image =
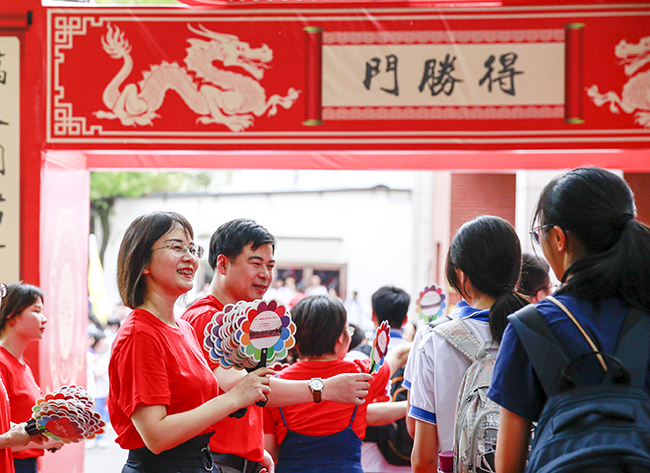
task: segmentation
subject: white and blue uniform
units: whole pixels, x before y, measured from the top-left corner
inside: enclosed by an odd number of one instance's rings
[[[416,361],[417,371],[412,381],[409,416],[417,420],[436,425],[438,436],[438,449],[442,451],[453,449],[456,406],[461,381],[470,363],[468,359],[442,337],[432,330],[421,342],[416,352]],[[460,309],[459,316],[469,327],[481,343],[492,341],[488,318],[489,310],[480,310],[466,306]],[[489,350],[496,356],[496,350]]]
[[[420,343],[424,338],[433,328],[430,324],[425,324],[419,328],[414,338],[411,351],[412,355],[408,358],[404,373],[402,386],[410,391],[415,372],[417,373],[416,361],[417,357],[415,355]],[[457,318],[460,311],[463,307],[469,307],[467,303],[463,300],[460,300],[456,305],[454,310],[448,315],[452,319]]]

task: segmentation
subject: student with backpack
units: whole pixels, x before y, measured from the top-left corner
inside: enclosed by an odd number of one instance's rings
[[[469,367],[478,366],[477,375],[489,378],[497,347],[507,323],[507,315],[527,304],[527,300],[515,290],[519,278],[521,265],[521,247],[514,228],[504,219],[493,216],[481,216],[464,223],[452,239],[446,262],[446,276],[449,283],[469,305],[460,309],[459,318],[439,325],[422,340],[416,354],[418,371],[412,381],[410,416],[416,419],[415,436],[411,462],[415,473],[435,473],[438,465],[438,452],[452,449],[456,438],[457,445],[456,465],[467,472],[469,449],[469,428],[454,432],[460,388],[463,381],[468,387],[474,385],[474,379],[463,379]],[[481,396],[471,396],[472,402],[463,418],[469,420],[486,408],[477,401],[483,400],[487,384],[476,387]]]
[[[498,473],[524,472],[532,423],[538,423],[526,471],[581,472],[650,471],[650,315],[650,229],[636,220],[633,193],[623,179],[608,171],[596,168],[577,168],[551,181],[543,190],[536,209],[531,233],[562,285],[552,296],[511,316],[501,344],[488,397],[501,406],[496,459]]]

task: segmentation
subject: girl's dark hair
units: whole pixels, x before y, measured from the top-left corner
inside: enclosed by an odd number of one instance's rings
[[[507,316],[530,302],[515,290],[520,275],[521,265],[521,249],[519,239],[512,225],[502,218],[494,216],[481,216],[464,223],[453,237],[446,261],[446,276],[450,286],[467,299],[468,294],[457,273],[458,268],[467,276],[475,290],[496,299],[489,312],[490,331],[494,339],[500,342],[508,322]]]
[[[42,290],[35,286],[19,282],[7,286],[7,294],[2,300],[0,307],[0,332],[5,328],[7,323],[21,314],[27,308],[35,303],[39,300],[44,301]]]
[[[522,267],[518,290],[523,294],[530,297],[535,297],[538,292],[543,289],[549,289],[550,281],[550,277],[549,273],[550,267],[546,261],[531,253],[524,253],[522,256]]]
[[[343,331],[347,317],[342,301],[325,296],[310,296],[301,300],[291,309],[292,319],[296,325],[296,332],[294,336],[296,340],[296,346],[301,357],[316,357],[334,353],[337,341]]]
[[[350,345],[348,351],[349,351],[360,345],[366,339],[365,334],[362,328],[358,325],[352,323],[348,323],[350,327],[354,328],[354,334],[352,335]]]
[[[650,228],[635,219],[636,209],[633,192],[622,178],[606,170],[597,168],[577,168],[566,173],[550,182],[543,190],[538,202],[532,225],[551,225],[558,226],[576,238],[584,249],[583,253],[574,255],[577,259],[565,272],[561,279],[563,285],[559,292],[569,292],[579,298],[596,301],[610,297],[619,298],[627,304],[645,310],[650,309]]]
[[[134,309],[143,304],[146,290],[145,283],[142,274],[150,258],[152,246],[157,240],[171,230],[175,225],[179,225],[193,240],[193,230],[189,222],[180,213],[156,211],[136,218],[127,229],[123,238],[118,255],[117,274],[117,283],[121,299],[125,306]]]

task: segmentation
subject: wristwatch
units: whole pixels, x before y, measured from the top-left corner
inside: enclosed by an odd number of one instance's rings
[[[323,379],[319,378],[313,378],[309,381],[308,385],[313,395],[313,399],[315,403],[321,403],[321,396],[324,385]]]

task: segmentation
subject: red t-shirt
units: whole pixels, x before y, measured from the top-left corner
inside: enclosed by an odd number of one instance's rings
[[[282,411],[289,427],[293,431],[301,434],[313,436],[324,436],[333,434],[344,430],[349,424],[354,411],[354,406],[350,404],[343,404],[330,401],[324,401],[318,404],[308,403],[283,407]],[[356,360],[352,361],[334,360],[332,361],[300,361],[279,372],[277,377],[293,380],[308,380],[314,377],[328,378],[343,373],[369,372],[370,360]],[[384,396],[390,375],[390,368],[388,364],[384,364],[374,376],[366,401],[363,405],[359,406],[352,426],[355,433],[361,439],[365,438],[367,404]],[[278,445],[282,443],[287,433],[287,428],[283,423],[279,408],[266,408],[265,413],[265,422],[264,427],[265,433],[276,433]]]
[[[138,404],[166,406],[168,415],[189,411],[218,395],[218,382],[206,363],[192,327],[184,320],[177,320],[177,327],[169,326],[147,311],[137,308],[129,316],[119,331],[113,344],[109,368],[110,390],[107,402],[112,426],[118,435],[116,441],[124,449],[137,449],[146,445],[130,419]],[[201,434],[213,432],[210,427]]]
[[[236,455],[254,462],[261,462],[263,458],[264,446],[262,408],[254,405],[247,407],[247,413],[240,419],[228,417],[213,426],[215,432],[210,441],[210,450],[219,453],[226,453]],[[200,345],[203,346],[205,326],[209,323],[215,313],[223,309],[223,305],[218,299],[211,295],[207,295],[193,303],[181,317],[193,326]],[[207,351],[203,348],[203,354],[211,368],[215,368],[219,365],[211,361]],[[219,393],[223,395],[224,391],[220,389]]]
[[[0,436],[10,430],[11,426],[10,421],[10,410],[8,393],[1,378],[0,381]],[[0,473],[14,473],[14,467],[11,448],[0,449]]]
[[[40,388],[36,382],[31,369],[26,363],[22,363],[15,358],[11,353],[4,348],[0,346],[0,374],[5,384],[10,402],[11,422],[20,423],[28,421],[31,417],[32,413],[32,409],[38,399],[42,397],[42,393]],[[38,457],[44,455],[43,449],[29,449],[13,453],[14,458],[21,459]]]

